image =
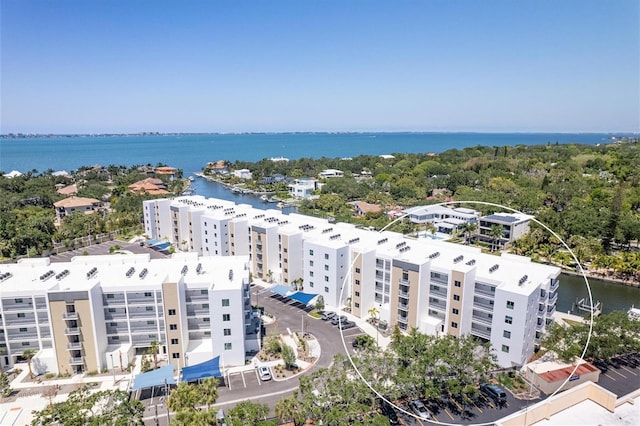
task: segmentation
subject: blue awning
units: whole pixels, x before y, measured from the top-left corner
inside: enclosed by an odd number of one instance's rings
[[[168,384],[176,384],[173,376],[174,370],[173,364],[158,369],[136,375],[134,379],[134,383],[131,389],[133,391],[146,388]]]
[[[220,377],[222,376],[219,365],[220,358],[219,356],[209,360],[192,366],[184,367],[182,370],[182,381],[190,382],[209,377]]]
[[[146,244],[150,246],[158,243],[159,242],[161,241],[157,239],[153,239],[145,241]]]
[[[293,288],[289,286],[281,285],[276,285],[269,288],[270,291],[280,295],[282,296],[286,296],[289,292],[293,291]]]
[[[307,304],[318,295],[314,294],[313,294],[301,292],[296,292],[296,293],[286,296],[289,298],[295,300],[304,304]]]
[[[158,244],[157,244],[151,247],[152,248],[155,250],[161,251],[166,249],[171,246],[171,243],[167,242],[162,243]]]

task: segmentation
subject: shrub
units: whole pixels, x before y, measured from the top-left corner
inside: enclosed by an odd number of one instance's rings
[[[54,379],[52,378],[56,377],[56,374],[55,373],[46,373],[45,375],[45,379]]]
[[[98,374],[98,371],[94,370],[92,371],[90,371],[85,374],[88,376],[94,376]]]

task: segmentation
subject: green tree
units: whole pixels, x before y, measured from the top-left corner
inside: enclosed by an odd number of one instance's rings
[[[255,403],[247,400],[239,403],[235,406],[227,411],[225,418],[226,422],[231,426],[260,425],[266,425],[265,420],[267,418],[269,411],[269,407],[265,404]]]
[[[304,424],[306,416],[302,412],[302,408],[300,403],[297,398],[297,391],[294,391],[294,394],[280,399],[275,406],[275,415],[283,422],[293,422],[295,426],[300,426]]]
[[[22,352],[22,358],[24,358],[27,362],[29,371],[29,375],[31,379],[33,379],[32,364],[32,360],[35,356],[37,352],[36,350],[32,349],[27,349]]]
[[[283,361],[288,369],[292,368],[295,366],[296,356],[294,350],[288,345],[283,343],[281,351]]]
[[[158,357],[160,346],[160,342],[153,340],[150,344],[149,350],[153,357],[154,364],[154,368],[157,369],[158,367]]]
[[[197,387],[186,382],[180,382],[178,386],[172,390],[167,401],[167,405],[172,411],[179,412],[184,410],[189,411],[195,411],[200,401],[200,396]]]
[[[315,309],[318,311],[323,311],[325,307],[324,299],[322,295],[320,295],[316,298]]]
[[[503,236],[503,229],[501,225],[493,224],[490,229],[489,234],[489,235],[492,240],[492,247],[491,251],[495,251],[496,250],[500,240]]]

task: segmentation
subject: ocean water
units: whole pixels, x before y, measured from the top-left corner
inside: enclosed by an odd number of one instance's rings
[[[294,159],[305,157],[315,158],[326,157],[353,157],[363,154],[376,155],[398,153],[442,152],[449,149],[477,146],[507,146],[555,143],[579,143],[588,144],[605,143],[610,140],[611,134],[527,133],[286,133],[270,134],[212,134],[155,136],[65,137],[10,139],[0,139],[0,171],[8,172],[12,170],[24,171],[66,170],[70,171],[86,165],[127,165],[163,163],[183,169],[186,175],[201,170],[206,162],[222,159],[232,161],[257,161],[264,158],[283,157]]]

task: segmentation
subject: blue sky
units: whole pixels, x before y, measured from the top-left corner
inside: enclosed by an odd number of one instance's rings
[[[66,1],[1,0],[1,109],[0,132],[88,132],[188,131],[219,132],[260,131],[442,131],[640,132],[640,13],[638,0],[414,1],[339,0],[309,1]]]

